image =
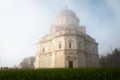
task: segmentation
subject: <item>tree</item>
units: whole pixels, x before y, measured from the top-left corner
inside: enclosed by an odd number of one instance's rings
[[[22,62],[20,62],[20,67],[22,68],[26,68],[24,69],[29,68],[34,68],[35,57],[33,56],[29,56],[31,57],[27,57],[22,60]]]
[[[100,62],[102,67],[120,67],[120,49],[116,49],[118,48],[115,49],[106,56],[103,56],[100,58]]]

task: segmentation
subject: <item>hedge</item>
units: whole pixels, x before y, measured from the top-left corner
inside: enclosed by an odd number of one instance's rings
[[[120,68],[77,68],[71,69],[66,68],[62,69],[35,69],[21,70],[23,69],[17,70],[1,70],[0,73],[0,80],[120,80]]]

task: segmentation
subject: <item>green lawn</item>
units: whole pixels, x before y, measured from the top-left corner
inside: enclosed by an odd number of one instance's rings
[[[0,73],[0,80],[120,80],[120,68],[78,68],[74,69],[38,69],[28,70],[30,69],[26,70],[1,70]]]

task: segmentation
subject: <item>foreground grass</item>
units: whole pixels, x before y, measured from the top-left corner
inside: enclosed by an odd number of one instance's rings
[[[0,71],[0,80],[120,80],[120,68],[79,68],[75,69],[43,69],[27,70],[4,70]]]

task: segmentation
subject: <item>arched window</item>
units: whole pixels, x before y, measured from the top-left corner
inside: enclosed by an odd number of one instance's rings
[[[42,50],[43,54],[45,52],[45,48],[43,46]]]
[[[81,49],[81,42],[79,40],[78,44],[78,48]]]
[[[61,44],[59,42],[59,49],[61,49]]]
[[[61,41],[59,41],[58,44],[58,49],[61,49],[62,47]]]
[[[54,44],[52,44],[52,48],[54,51]]]
[[[73,48],[73,41],[72,40],[68,40],[68,48]]]
[[[69,42],[69,48],[72,48],[71,42]]]

